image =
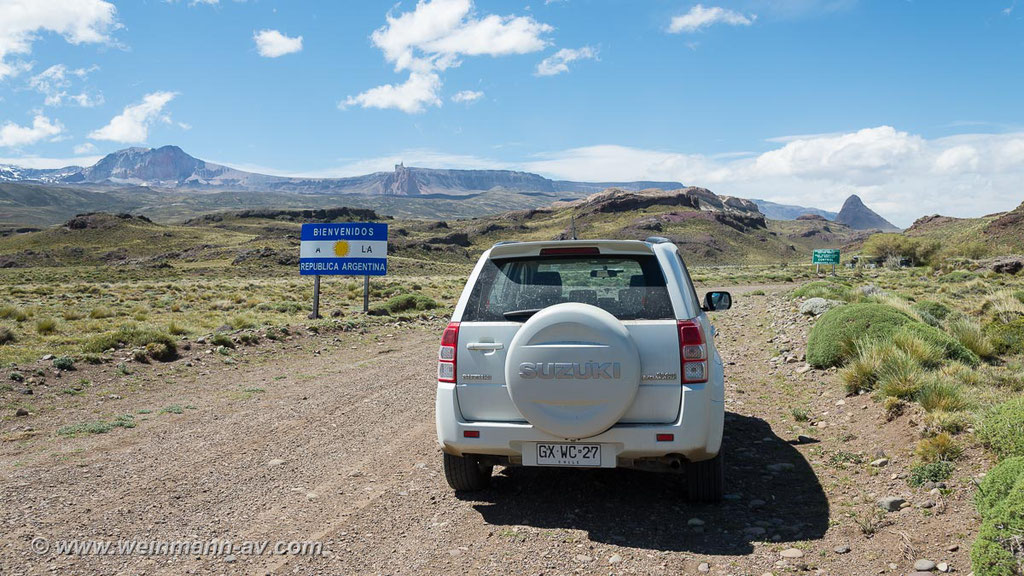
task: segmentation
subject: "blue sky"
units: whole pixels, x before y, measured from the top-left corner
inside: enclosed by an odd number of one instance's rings
[[[729,194],[836,208],[853,192],[900,225],[928,212],[971,215],[1012,208],[1024,200],[1019,184],[1024,176],[1024,1],[769,0],[736,2],[645,0],[322,2],[291,0],[133,0],[0,0],[0,163],[45,166],[88,162],[122,147],[174,144],[203,159],[275,174],[347,175],[385,169],[399,159],[416,166],[523,169],[576,180],[672,179]]]

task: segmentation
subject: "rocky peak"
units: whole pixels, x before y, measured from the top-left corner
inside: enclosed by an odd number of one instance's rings
[[[844,203],[842,208],[834,221],[843,224],[853,229],[859,230],[876,229],[890,231],[895,231],[900,229],[895,226],[867,207],[857,195],[851,195]]]

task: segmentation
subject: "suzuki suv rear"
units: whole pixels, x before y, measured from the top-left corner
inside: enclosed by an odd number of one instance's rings
[[[689,498],[701,501],[718,501],[723,489],[721,446],[724,417],[723,365],[713,343],[714,332],[704,311],[731,307],[731,296],[725,292],[710,292],[701,305],[675,244],[655,237],[645,242],[612,240],[499,243],[483,254],[473,271],[442,337],[439,353],[436,421],[447,481],[456,491],[486,488],[494,465],[667,469],[687,472]]]

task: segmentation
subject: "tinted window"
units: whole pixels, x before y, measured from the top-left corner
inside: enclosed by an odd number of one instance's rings
[[[671,319],[673,314],[664,276],[654,255],[636,255],[632,256],[577,256],[537,257],[493,260],[486,262],[470,297],[463,317],[463,321],[480,321],[525,320],[528,316],[505,315],[510,312],[536,310],[562,302],[581,302],[599,307],[622,319]]]

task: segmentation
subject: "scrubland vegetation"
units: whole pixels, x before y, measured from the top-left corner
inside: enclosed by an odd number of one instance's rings
[[[808,336],[807,361],[818,368],[838,368],[838,379],[848,394],[873,394],[892,418],[914,404],[924,413],[924,432],[915,449],[916,465],[908,481],[913,485],[944,480],[953,475],[966,446],[974,444],[986,447],[998,464],[979,486],[976,502],[984,523],[972,550],[973,569],[980,576],[1008,576],[1021,573],[1024,552],[1024,332],[1024,278],[1016,275],[938,267],[859,271],[846,278],[830,278],[807,283],[791,293],[795,299],[824,298],[836,304],[819,318]],[[901,241],[886,234],[882,240],[866,243],[864,248],[899,245]],[[900,245],[892,253],[905,255],[909,247]],[[930,248],[917,257],[927,260]]]

